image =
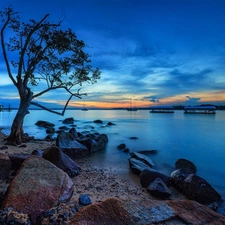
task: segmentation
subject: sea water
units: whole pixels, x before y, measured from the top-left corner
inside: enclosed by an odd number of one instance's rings
[[[156,169],[160,170],[168,175],[174,170],[176,160],[180,158],[184,158],[193,162],[197,167],[197,174],[209,182],[221,195],[225,201],[225,111],[217,111],[216,115],[194,114],[184,114],[182,110],[178,110],[173,113],[151,113],[147,110],[136,111],[116,110],[90,110],[86,111],[76,110],[68,110],[63,117],[43,110],[30,110],[30,114],[25,117],[24,124],[24,129],[28,134],[37,138],[43,138],[47,135],[44,128],[37,127],[35,124],[38,120],[45,120],[54,123],[56,129],[63,125],[62,120],[69,117],[74,117],[77,131],[87,131],[103,133],[107,134],[109,139],[106,150],[93,154],[89,159],[91,164],[98,167],[104,167],[113,170],[119,171],[123,177],[130,176],[129,166],[128,162],[129,154],[117,149],[118,144],[124,143],[130,151],[151,150],[157,150],[157,154],[150,156],[156,165]],[[4,128],[4,133],[9,134],[11,124],[17,111],[0,112],[0,127]],[[102,120],[104,124],[97,124],[92,121],[98,119]],[[116,125],[106,126],[109,121]],[[135,136],[138,139],[130,139]]]

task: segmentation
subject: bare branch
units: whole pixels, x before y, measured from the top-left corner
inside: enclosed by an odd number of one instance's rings
[[[41,104],[34,102],[29,103],[32,105],[34,105],[45,110],[50,112],[56,114],[63,116],[63,113],[58,112],[50,109],[44,106],[40,105]]]
[[[79,93],[80,89],[78,89],[77,93],[72,93],[67,87],[63,86],[56,86],[54,87],[48,88],[37,94],[33,95],[33,98],[32,99],[36,98],[46,93],[51,90],[61,89],[65,89],[68,93],[76,97],[81,98],[82,95],[88,95],[85,93],[81,94]]]
[[[11,18],[11,12],[8,12],[7,15],[7,19],[1,30],[1,44],[3,52],[3,56],[5,61],[8,73],[9,76],[15,86],[17,86],[17,83],[12,74],[11,71],[7,55],[5,47],[4,32],[6,28],[10,22]]]
[[[63,112],[58,112],[54,110],[52,110],[40,104],[35,102],[32,102],[29,104],[34,105],[45,110],[50,112],[56,114],[63,116],[64,116],[64,114],[68,105],[70,101],[74,95],[72,94],[71,94],[66,103],[62,111]]]

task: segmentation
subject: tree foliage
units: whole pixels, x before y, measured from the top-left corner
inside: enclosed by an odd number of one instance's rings
[[[90,56],[84,52],[85,44],[82,40],[77,39],[76,34],[70,29],[64,30],[60,29],[62,21],[56,23],[52,23],[48,21],[49,14],[46,14],[39,22],[32,19],[27,23],[20,21],[19,14],[13,10],[12,5],[0,12],[0,19],[1,24],[0,29],[1,47],[8,75],[17,89],[20,99],[20,104],[16,115],[12,124],[10,136],[7,138],[9,144],[17,144],[23,142],[24,138],[23,127],[23,121],[31,104],[38,106],[51,112],[63,115],[72,97],[76,97],[80,98],[86,93],[80,93],[79,89],[74,93],[75,86],[81,85],[85,82],[93,84],[100,78],[100,72],[98,68],[94,69],[91,65]],[[50,109],[32,100],[48,92],[57,89],[62,89],[69,94],[67,100],[61,113]],[[41,91],[33,94],[34,86],[44,87]]]
[[[33,86],[45,83],[44,89],[40,92],[32,95],[32,100],[44,94],[49,91],[57,89],[63,89],[70,94],[69,101],[73,96],[80,97],[85,94],[80,94],[78,90],[75,94],[73,91],[74,86],[81,85],[85,82],[94,84],[100,77],[100,73],[99,69],[93,69],[90,63],[90,56],[84,52],[85,44],[82,40],[77,39],[76,34],[70,29],[64,30],[60,29],[62,21],[55,23],[51,23],[47,20],[50,14],[45,15],[39,22],[32,19],[28,23],[20,22],[19,14],[13,10],[12,6],[10,6],[1,11],[0,13],[2,25],[1,30],[1,45],[3,52],[4,59],[6,64],[8,74],[13,83],[17,88],[21,99]],[[14,52],[19,57],[16,59],[12,58],[10,61],[8,54],[10,52]],[[7,29],[12,37],[6,40],[5,33]],[[43,108],[41,105],[31,101],[31,103]],[[16,68],[17,73],[13,75],[13,73]],[[67,101],[66,108],[69,102]]]

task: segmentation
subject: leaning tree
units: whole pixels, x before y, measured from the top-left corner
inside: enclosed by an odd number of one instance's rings
[[[82,85],[83,82],[95,83],[100,77],[100,72],[98,68],[93,69],[90,63],[90,56],[84,52],[85,43],[81,40],[78,40],[76,34],[70,29],[64,30],[60,29],[62,20],[57,23],[52,23],[48,21],[49,14],[46,15],[38,22],[32,19],[28,23],[20,22],[19,14],[13,10],[11,5],[0,12],[1,22],[2,25],[0,31],[1,39],[1,45],[8,76],[18,91],[20,102],[17,113],[13,121],[10,134],[7,139],[8,143],[13,144],[18,144],[24,141],[23,122],[25,117],[28,112],[30,105],[35,105],[41,108],[57,114],[63,115],[72,97],[76,97],[80,98],[84,94],[79,93],[79,88],[75,93],[73,89],[75,85]],[[48,92],[57,89],[61,89],[68,93],[68,98],[61,113],[50,109],[32,100],[43,95]],[[34,93],[31,88],[38,85],[43,88],[40,92]],[[6,38],[10,35],[11,38]],[[14,58],[16,54],[17,59]]]

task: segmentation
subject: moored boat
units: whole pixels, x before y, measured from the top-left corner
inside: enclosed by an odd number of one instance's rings
[[[216,111],[216,107],[214,106],[188,106],[184,108],[184,113],[187,114],[212,114],[212,115],[216,114],[215,109]]]
[[[152,106],[154,107],[150,107],[150,113],[174,113],[174,107],[170,106]]]

